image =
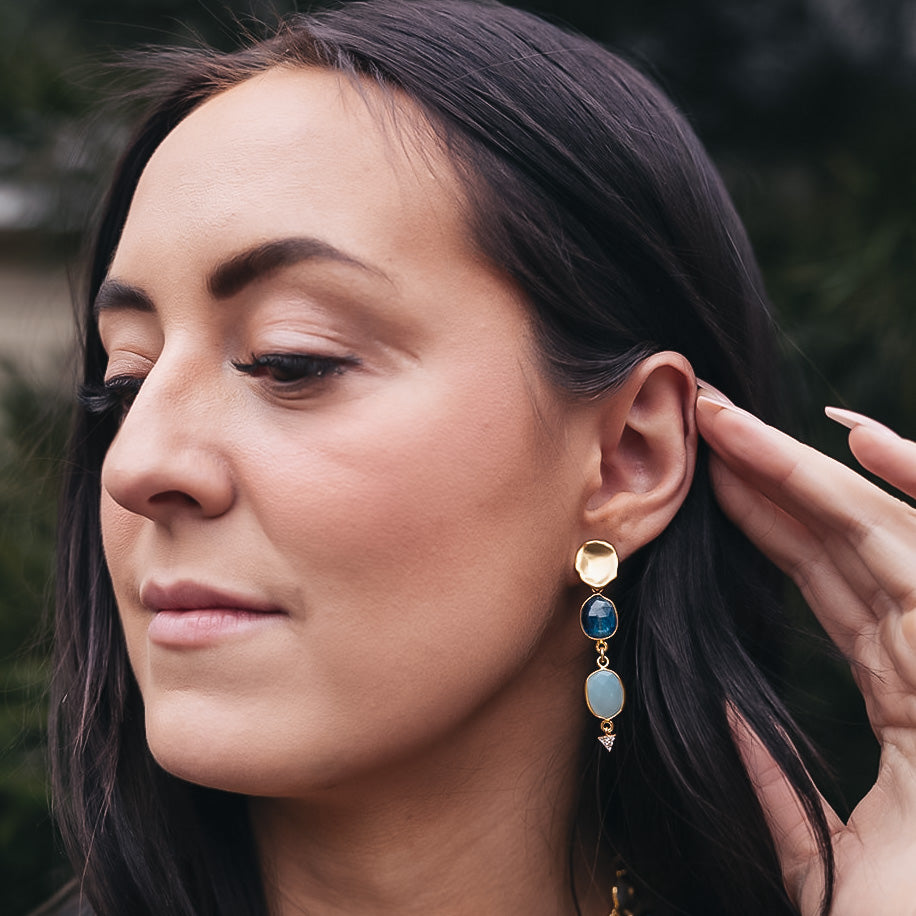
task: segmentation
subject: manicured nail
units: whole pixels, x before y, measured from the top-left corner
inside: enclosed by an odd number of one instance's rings
[[[697,377],[698,396],[704,396],[714,401],[721,403],[726,406],[734,406],[733,403],[721,390]]]
[[[827,417],[850,429],[862,426],[875,432],[899,438],[898,434],[886,426],[873,419],[859,413],[845,409],[828,406],[824,410]]]
[[[732,412],[739,413],[751,418],[757,419],[754,415],[734,404],[725,394],[715,387],[697,378],[698,393],[697,391],[697,403],[698,407],[704,401],[715,405],[719,408],[725,408]]]

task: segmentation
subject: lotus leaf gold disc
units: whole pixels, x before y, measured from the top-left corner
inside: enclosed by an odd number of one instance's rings
[[[585,542],[578,550],[575,560],[575,568],[583,582],[596,589],[602,588],[616,578],[618,570],[618,556],[613,546],[604,541],[594,540]]]

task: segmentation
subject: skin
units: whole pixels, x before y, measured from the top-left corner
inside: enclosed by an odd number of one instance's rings
[[[876,782],[845,822],[823,801],[831,832],[837,875],[832,915],[849,916],[865,911],[910,916],[916,912],[916,831],[916,596],[913,556],[916,551],[916,511],[840,464],[736,408],[719,392],[702,391],[696,408],[699,430],[715,452],[710,468],[721,505],[752,541],[796,582],[823,627],[850,662],[882,754]],[[737,717],[732,729],[772,830],[789,895],[804,916],[819,914],[824,885],[817,848],[795,794],[755,734]],[[903,439],[868,417],[828,410],[851,429],[848,442],[859,463],[908,496],[916,498],[916,443]]]
[[[270,71],[209,100],[175,128],[153,155],[139,183],[112,265],[98,325],[109,357],[108,377],[143,381],[103,464],[102,533],[132,666],[144,699],[149,746],[162,767],[182,778],[247,795],[275,913],[572,914],[565,859],[577,819],[576,786],[582,737],[598,725],[583,706],[582,683],[594,666],[594,649],[578,628],[577,607],[587,593],[573,574],[574,551],[587,538],[610,539],[623,560],[667,526],[690,487],[696,444],[693,374],[684,357],[665,352],[643,362],[613,397],[576,404],[545,381],[530,330],[528,312],[513,284],[484,260],[468,236],[461,188],[420,117],[402,102],[396,121],[335,73],[303,69]],[[192,583],[218,587],[277,612],[251,629],[214,631],[200,645],[175,647],[150,639],[151,587]],[[347,254],[276,266],[229,293],[211,280],[214,270],[247,250],[286,237],[315,238]],[[324,377],[292,382],[271,369],[243,372],[233,364],[276,353],[308,354],[338,361]],[[584,913],[607,913],[610,888],[591,883],[584,856],[575,866]]]

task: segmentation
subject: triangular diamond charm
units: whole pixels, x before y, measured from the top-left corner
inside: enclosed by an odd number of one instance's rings
[[[598,736],[597,740],[609,753],[612,749],[617,736],[613,734],[606,734],[604,735]]]

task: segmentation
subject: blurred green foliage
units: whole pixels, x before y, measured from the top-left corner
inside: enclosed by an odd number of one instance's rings
[[[794,392],[789,396],[806,439],[846,461],[845,436],[819,415],[825,402],[869,413],[911,436],[916,435],[916,219],[916,3],[912,0],[644,0],[542,0],[521,4],[604,40],[649,72],[689,114],[720,166],[756,246],[781,324]],[[108,92],[107,78],[92,62],[122,48],[203,40],[225,48],[250,19],[269,21],[294,7],[294,0],[8,0],[0,5],[0,181],[38,190],[52,189],[57,203],[15,231],[0,227],[0,250],[8,258],[51,249],[73,251],[100,188],[118,136],[117,125],[85,120]],[[2,389],[0,447],[0,883],[0,912],[20,914],[55,886],[58,862],[48,821],[42,752],[42,693],[47,673],[46,643],[39,625],[47,594],[52,540],[53,462],[61,444],[60,397],[10,376]],[[875,746],[846,666],[812,641],[810,617],[799,605],[792,612],[801,633],[790,644],[783,689],[838,774],[840,791],[855,801],[875,769]]]
[[[63,447],[66,401],[58,390],[27,384],[19,374],[7,367],[0,396],[0,848],[3,852],[0,867],[0,912],[21,913],[54,890],[65,876],[51,830],[45,772],[45,692],[48,675],[48,613],[50,590],[49,566],[53,547],[58,461]]]

